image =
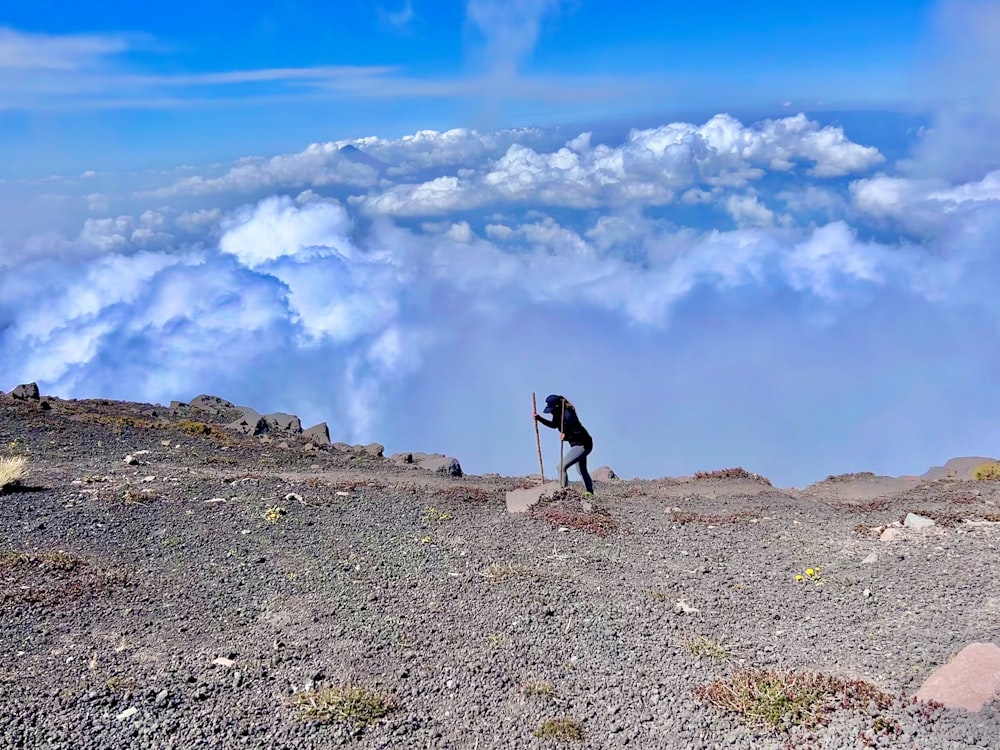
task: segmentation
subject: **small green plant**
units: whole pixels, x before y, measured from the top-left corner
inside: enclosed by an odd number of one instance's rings
[[[298,711],[298,719],[325,722],[337,722],[350,725],[356,729],[361,729],[384,717],[396,707],[396,701],[391,695],[361,687],[349,686],[347,687],[333,687],[315,691],[306,691],[296,694],[292,699],[292,704]]]
[[[28,475],[27,463],[24,457],[19,456],[15,457],[10,457],[0,458],[0,492],[19,485]]]
[[[442,522],[450,520],[453,518],[453,514],[447,511],[442,511],[432,506],[429,506],[425,508],[423,519],[426,522]]]
[[[12,568],[24,565],[35,564],[48,569],[68,572],[74,570],[82,565],[83,561],[79,558],[62,551],[43,553],[29,553],[6,550],[0,550],[0,568]]]
[[[741,671],[728,678],[695,688],[697,697],[721,709],[739,714],[748,725],[755,728],[761,727],[787,732],[799,728],[813,728],[826,722],[826,714],[838,709],[857,711],[865,711],[873,703],[882,711],[894,705],[893,697],[871,684],[860,680],[849,680],[816,673],[798,673],[771,669]]]
[[[1000,480],[1000,462],[995,461],[983,462],[974,468],[973,475],[975,480],[980,481]]]
[[[145,505],[150,496],[146,493],[132,488],[127,488],[123,494],[123,499],[126,504]]]
[[[809,567],[805,569],[804,573],[795,575],[795,580],[798,582],[812,582],[814,585],[819,586],[823,585],[823,581],[819,568]]]
[[[194,436],[208,436],[212,434],[213,428],[206,423],[184,419],[179,421],[177,426],[181,431]]]
[[[715,641],[705,636],[697,636],[686,639],[683,643],[686,650],[692,655],[698,657],[706,657],[719,660],[723,660],[727,659],[732,655],[730,647],[720,642]]]
[[[264,519],[270,523],[276,523],[284,517],[287,513],[286,508],[279,506],[270,506],[264,514]]]
[[[519,692],[527,698],[554,699],[557,695],[555,688],[551,683],[544,681],[531,681],[520,685]]]
[[[136,685],[134,678],[128,677],[112,676],[107,680],[106,685],[109,690],[114,691],[135,689]]]
[[[571,718],[563,717],[554,719],[549,719],[542,721],[534,733],[535,737],[546,740],[550,740],[561,743],[580,742],[583,738],[583,732],[578,722]]]

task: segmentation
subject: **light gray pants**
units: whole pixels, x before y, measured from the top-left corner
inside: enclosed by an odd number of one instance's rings
[[[562,485],[567,487],[569,483],[568,474],[568,469],[575,464],[577,467],[584,482],[587,492],[593,493],[593,483],[587,468],[587,456],[590,452],[583,446],[571,446],[565,455],[563,460],[562,473]]]

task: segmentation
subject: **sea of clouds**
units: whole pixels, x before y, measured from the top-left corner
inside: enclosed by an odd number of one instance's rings
[[[327,420],[336,439],[383,442],[391,449],[439,450],[460,456],[469,471],[531,472],[535,463],[529,395],[564,391],[577,405],[598,443],[593,462],[610,464],[624,475],[654,476],[741,463],[788,484],[843,470],[917,471],[956,452],[994,452],[1000,436],[996,406],[1000,205],[1000,164],[957,179],[927,173],[928,155],[943,148],[933,127],[918,137],[911,159],[891,165],[879,150],[802,114],[746,124],[722,113],[701,124],[678,122],[632,132],[620,143],[597,143],[587,131],[557,144],[546,130],[420,132],[395,141],[373,138],[310,145],[300,153],[249,159],[198,174],[187,170],[149,178],[141,189],[115,193],[116,176],[86,175],[45,186],[89,212],[78,229],[4,241],[0,257],[0,360],[7,387],[30,379],[62,397],[116,397],[163,403],[208,392],[263,409],[294,411],[308,421]]]
[[[440,451],[460,457],[467,472],[529,473],[537,468],[529,395],[567,394],[597,441],[592,464],[609,464],[623,476],[661,476],[741,464],[788,486],[846,471],[917,473],[954,455],[1000,453],[1000,295],[1000,150],[996,145],[1000,104],[982,61],[997,57],[991,30],[1000,30],[1000,13],[969,14],[955,1],[940,23],[966,30],[936,84],[962,94],[961,105],[938,107],[924,129],[895,136],[907,143],[905,159],[803,113],[746,123],[723,112],[702,122],[671,122],[608,139],[591,129],[525,128],[491,132],[463,129],[315,143],[296,153],[132,175],[95,173],[0,183],[0,388],[35,379],[46,394],[166,402],[208,392],[266,411],[294,411],[307,422],[328,421],[335,440],[384,442],[388,450]],[[497,86],[512,78],[525,51],[497,29],[487,40]],[[559,449],[556,436],[544,435],[550,473]],[[524,1],[537,21],[554,3]],[[477,1],[478,17],[487,30],[491,4]]]

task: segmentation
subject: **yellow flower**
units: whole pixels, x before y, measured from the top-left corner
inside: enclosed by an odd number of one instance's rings
[[[797,581],[801,581],[803,580],[803,576],[801,574],[797,574],[795,577],[796,582]]]
[[[815,569],[811,568],[807,568],[805,572],[807,576],[811,577],[815,575],[816,575],[817,571]]]

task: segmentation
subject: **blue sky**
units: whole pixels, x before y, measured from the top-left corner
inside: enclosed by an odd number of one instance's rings
[[[831,8],[820,3],[744,2],[626,4],[596,1],[521,0],[512,4],[402,1],[393,3],[348,2],[138,3],[63,4],[57,14],[37,5],[5,4],[0,16],[8,47],[21,59],[0,91],[0,159],[7,175],[38,176],[61,169],[147,167],[289,150],[307,142],[373,134],[395,138],[421,128],[504,127],[642,113],[665,117],[722,111],[772,113],[788,100],[799,109],[915,107],[925,103],[912,78],[933,16],[929,2],[845,2]]]
[[[991,280],[1000,277],[995,238],[1000,232],[1000,102],[994,76],[1000,65],[1000,6],[992,2],[630,4],[555,0],[382,3],[101,4],[93,7],[6,6],[0,13],[0,366],[5,388],[33,379],[52,395],[166,402],[208,392],[266,411],[295,411],[307,422],[328,421],[335,439],[457,455],[469,472],[529,473],[535,466],[534,433],[525,409],[530,393],[564,392],[598,441],[592,464],[608,464],[624,476],[663,476],[738,464],[798,486],[842,470],[916,474],[955,455],[997,453],[1000,310]],[[559,443],[548,440],[549,467]]]

